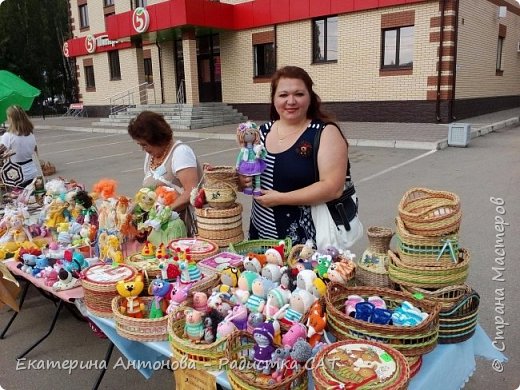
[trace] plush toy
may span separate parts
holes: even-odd
[[[336,282],[346,286],[350,278],[355,267],[354,261],[347,260],[345,261],[333,262],[329,267],[327,274],[327,278],[332,282]]]
[[[253,122],[249,121],[248,122],[239,124],[237,131],[237,140],[241,148],[236,161],[236,167],[238,174],[246,176],[251,176],[253,179],[254,190],[251,186],[244,189],[244,194],[257,196],[262,194],[260,176],[266,167],[266,163],[264,159],[267,154],[265,147],[260,143],[260,132],[257,125]]]
[[[244,270],[255,272],[255,273],[260,274],[263,267],[267,262],[266,256],[262,254],[257,254],[251,252],[244,256],[243,261]]]
[[[268,279],[262,277],[258,277],[253,281],[251,289],[252,293],[249,297],[246,303],[246,306],[250,312],[263,312],[267,297],[268,292],[275,288],[274,283]]]
[[[304,324],[297,322],[292,324],[289,329],[282,337],[282,345],[285,346],[292,347],[298,339],[306,339],[308,330]]]
[[[187,299],[190,286],[183,286],[182,288],[178,279],[175,287],[171,289],[170,294],[170,302],[166,312],[169,314],[173,313],[183,302]]]
[[[322,279],[318,278],[317,278],[313,280],[313,284],[310,292],[318,299],[325,295],[327,290],[327,287],[325,283]]]
[[[303,339],[298,339],[291,349],[289,358],[286,360],[284,376],[286,378],[290,376],[294,373],[300,370],[307,362],[312,356],[312,348],[308,342]]]
[[[193,295],[193,308],[198,311],[205,315],[206,314],[207,314],[209,310],[208,305],[208,298],[206,293],[202,292],[194,292]]]
[[[231,312],[219,323],[217,327],[217,331],[216,340],[219,340],[228,336],[232,333],[238,330],[236,326],[232,321],[232,320],[237,318],[240,314]]]
[[[144,284],[142,276],[138,275],[133,281],[118,281],[116,284],[116,291],[124,298],[120,305],[120,311],[121,313],[134,318],[143,318],[144,316],[145,305],[139,297],[144,288]]]
[[[238,285],[237,289],[235,289],[233,293],[234,295],[232,299],[236,302],[245,304],[248,300],[252,290],[252,286],[255,279],[259,277],[257,273],[250,271],[245,271],[241,273],[238,281]]]
[[[285,361],[289,356],[291,348],[289,347],[283,347],[275,349],[271,356],[271,364],[274,370],[271,376],[276,382],[281,382],[283,378],[284,369],[283,369]]]
[[[248,311],[245,305],[241,304],[240,304],[233,306],[232,313],[232,320],[231,320],[236,327],[240,330],[246,330],[247,328],[248,316]]]
[[[273,282],[278,284],[280,281],[282,273],[282,267],[279,266],[274,264],[269,263],[264,266],[261,273],[262,277],[264,277],[272,281]]]
[[[285,317],[281,320],[285,323],[290,324],[300,321],[303,316],[311,306],[317,299],[309,292],[305,290],[297,289],[291,294],[290,303],[290,307],[285,313]]]
[[[76,221],[81,224],[87,223],[95,226],[99,226],[97,210],[95,206],[92,198],[87,191],[80,190],[75,193],[74,201],[76,209],[77,209],[76,213],[78,214]]]
[[[247,325],[247,329],[248,333],[252,334],[253,330],[261,325],[265,320],[265,316],[261,313],[250,313],[248,317]]]
[[[49,266],[49,262],[48,258],[42,255],[41,255],[36,258],[35,265],[32,270],[32,275],[36,277],[40,277],[40,275],[39,275],[45,268]]]
[[[53,284],[52,286],[53,290],[57,291],[61,291],[70,289],[74,288],[79,285],[78,284],[79,280],[77,278],[73,277],[72,273],[63,268],[61,268],[58,273],[58,281]]]
[[[204,336],[204,325],[201,313],[196,310],[190,308],[184,311],[185,317],[184,337],[186,337],[193,342],[200,342]]]
[[[313,255],[312,259],[317,262],[317,266],[315,267],[315,271],[319,278],[323,279],[327,279],[327,273],[329,268],[332,263],[332,256],[328,255],[323,255],[318,253],[318,252],[314,255]]]
[[[253,337],[255,341],[253,352],[253,359],[256,370],[261,372],[264,374],[270,374],[271,368],[271,358],[273,353],[276,349],[273,342],[275,330],[272,322],[265,322],[253,330]]]
[[[269,263],[277,265],[281,267],[284,265],[284,251],[285,245],[284,241],[280,241],[278,245],[273,247],[266,250],[265,254],[267,263]]]
[[[148,289],[148,293],[154,296],[154,298],[151,303],[148,318],[154,319],[155,318],[162,318],[167,311],[168,307],[167,297],[170,293],[171,287],[170,283],[158,277],[153,280]]]
[[[162,242],[165,246],[174,239],[187,236],[187,231],[184,222],[180,217],[178,213],[173,210],[172,206],[178,196],[174,189],[164,186],[158,186],[155,191],[156,193],[156,201],[154,206],[148,211],[148,219],[142,225],[138,226],[138,230],[144,227],[151,227],[152,229],[147,239],[158,247]]]
[[[280,287],[290,292],[292,292],[295,288],[296,290],[296,277],[294,273],[293,274],[293,270],[286,267],[282,267],[282,270],[280,280]]]
[[[310,292],[312,291],[313,283],[317,276],[315,272],[310,270],[303,270],[298,273],[297,278],[297,288],[303,290]]]
[[[188,260],[183,260],[178,262],[179,269],[181,273],[180,279],[182,283],[187,284],[191,284],[198,281],[202,278],[202,274],[198,266],[194,263],[188,262]]]
[[[218,312],[223,318],[227,316],[231,310],[231,306],[225,299],[226,295],[220,292],[214,291],[208,299],[208,307]]]
[[[232,266],[227,266],[221,273],[221,284],[217,291],[225,293],[229,293],[238,286],[238,281],[241,274],[240,269]]]
[[[131,210],[132,222],[131,226],[133,226],[133,235],[138,242],[143,242],[146,240],[148,233],[148,228],[144,228],[139,230],[137,227],[143,224],[148,218],[148,212],[154,207],[156,200],[157,196],[155,192],[149,188],[144,187],[139,190],[136,194],[134,198],[134,204]]]
[[[110,262],[110,260],[113,264],[122,263],[124,260],[122,252],[121,242],[119,238],[116,234],[107,234],[107,231],[104,231],[99,234],[98,238],[98,242],[100,255],[99,257],[101,261],[106,262]]]
[[[318,300],[309,308],[309,314],[307,322],[307,326],[308,330],[307,336],[309,339],[309,344],[313,347],[320,341],[323,334],[325,330],[326,322],[326,313],[324,313],[323,308]]]
[[[277,287],[270,290],[267,295],[267,303],[264,309],[264,314],[268,316],[274,315],[278,310],[288,303],[291,295],[290,291],[282,288],[283,287]]]

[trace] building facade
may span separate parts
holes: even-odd
[[[116,95],[130,95],[130,91],[139,91],[136,103],[184,103],[194,105],[206,102],[226,102],[254,120],[269,118],[270,77],[276,68],[286,65],[296,65],[306,69],[315,82],[315,89],[328,109],[340,120],[358,121],[449,122],[489,112],[520,106],[520,5],[513,0],[195,0],[69,0],[72,38],[64,44],[64,55],[75,62],[81,102],[93,113],[104,115]]]

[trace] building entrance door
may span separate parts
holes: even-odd
[[[218,34],[208,35],[197,37],[197,57],[199,84],[199,96],[200,102],[222,102],[221,76],[220,47]]]

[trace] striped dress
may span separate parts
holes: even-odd
[[[267,147],[266,168],[261,176],[261,189],[272,189],[282,192],[287,192],[306,187],[315,182],[315,175],[313,153],[313,146],[316,130],[323,126],[323,122],[314,119],[307,128],[289,149],[280,153],[270,153]],[[315,228],[313,223],[309,206],[278,206],[271,208],[263,207],[253,199],[249,235],[249,239],[282,239],[289,236],[294,244],[303,244],[309,239],[315,240]],[[265,140],[274,122],[268,122],[260,127],[261,141],[265,147]]]

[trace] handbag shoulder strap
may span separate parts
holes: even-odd
[[[327,125],[332,125],[336,127],[339,131],[344,140],[348,148],[348,141],[341,130],[338,124],[334,122],[324,122],[317,130],[315,135],[313,149],[313,155],[315,171],[315,182],[319,181],[319,174],[318,163],[317,159],[321,136],[322,132]],[[347,166],[346,179],[350,181],[350,160],[347,161]]]

